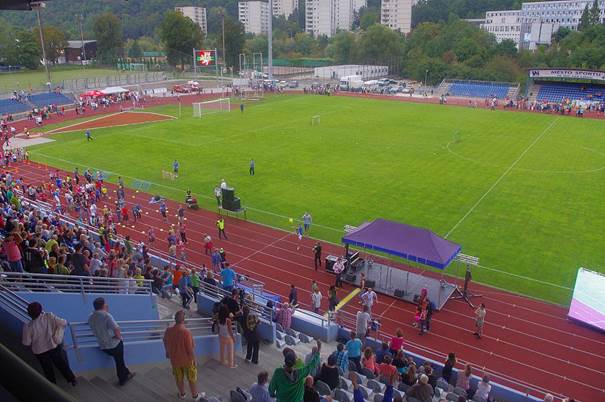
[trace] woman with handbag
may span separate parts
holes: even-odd
[[[52,383],[56,383],[56,379],[53,366],[59,370],[67,382],[71,383],[73,387],[77,384],[76,378],[69,365],[66,353],[63,348],[63,336],[67,321],[58,317],[51,313],[44,312],[41,304],[37,302],[31,302],[27,308],[27,313],[33,319],[24,326],[23,331],[22,343],[26,346],[31,346],[33,352],[40,363],[44,372],[45,377]]]

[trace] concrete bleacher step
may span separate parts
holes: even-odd
[[[94,385],[99,389],[102,389],[104,394],[108,395],[109,400],[115,401],[119,401],[123,396],[122,392],[114,387],[110,383],[103,379],[97,376],[96,376],[89,380],[89,382]]]
[[[112,386],[107,384],[99,386],[95,385],[85,378],[79,377],[77,386],[65,385],[63,388],[66,392],[78,400],[94,402],[112,402],[120,400],[115,396],[111,395],[111,393],[106,390]]]

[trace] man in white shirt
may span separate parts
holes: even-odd
[[[477,385],[476,395],[477,395],[481,398],[486,401],[489,401],[489,394],[491,390],[491,384],[489,384],[490,379],[488,375],[484,375],[482,379]]]
[[[368,311],[368,307],[363,305],[363,310],[358,312],[356,318],[356,331],[357,337],[364,341],[366,336],[369,325],[371,321],[371,317]]]
[[[41,304],[37,302],[33,302],[28,305],[27,310],[28,314],[32,320],[23,326],[22,343],[26,346],[31,346],[32,351],[40,363],[42,367],[45,377],[52,383],[56,383],[56,380],[53,366],[59,370],[67,382],[71,383],[74,387],[77,384],[75,376],[71,369],[65,352],[62,343],[62,334],[67,324],[66,320],[60,318],[50,313],[44,312]]]
[[[319,289],[315,289],[312,294],[311,297],[312,297],[312,301],[313,311],[319,315],[320,311],[322,295]]]
[[[333,268],[333,272],[336,274],[335,287],[341,287],[342,289],[342,284],[341,277],[343,272],[344,272],[346,265],[346,259],[344,258],[340,258],[334,263]]]
[[[361,297],[362,303],[363,306],[368,308],[368,312],[371,316],[371,310],[373,306],[377,301],[377,295],[373,290],[372,288],[367,288],[367,290],[363,293]]]
[[[222,189],[226,189],[228,187],[226,182],[225,179],[221,179],[220,188]]]

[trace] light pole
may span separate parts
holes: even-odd
[[[430,70],[426,69],[425,74],[425,83],[424,81],[425,87],[426,87],[428,83],[427,84],[428,79],[428,75],[429,71]]]
[[[38,25],[43,57],[43,62],[45,69],[47,77],[47,81],[48,89],[50,90],[51,83],[51,79],[50,72],[48,65],[48,61],[46,57],[45,43],[44,39],[43,30],[40,13],[40,9],[45,7],[46,5],[43,1],[38,3],[32,3],[32,8],[36,10],[37,16]]]
[[[223,68],[227,67],[226,66],[226,57],[225,38],[225,12],[223,9],[221,13],[222,21],[222,44],[223,64]]]
[[[84,41],[83,36],[83,29],[82,25],[83,21],[83,16],[84,15],[80,14],[78,16],[79,26],[81,37],[81,44],[82,48],[81,55],[81,61],[83,67],[85,64],[86,54]]]
[[[272,28],[273,6],[273,0],[269,0],[268,3],[268,48],[268,75],[269,81],[273,79],[273,54],[272,47],[273,49],[272,40]]]

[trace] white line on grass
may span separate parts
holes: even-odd
[[[475,203],[466,213],[447,233],[444,237],[447,238],[456,230],[477,207],[507,175],[510,173],[521,160],[533,147],[539,140],[545,136],[556,123],[559,119],[558,115],[534,140],[534,141],[527,146],[519,156],[488,189]]]
[[[117,112],[115,113],[110,114],[106,115],[103,115],[99,117],[87,120],[81,121],[77,123],[72,124],[65,126],[60,127],[46,132],[47,134],[51,134],[56,132],[60,132],[61,130],[68,129],[75,126],[90,122],[96,121],[105,118],[114,116],[119,114],[123,112]]]

